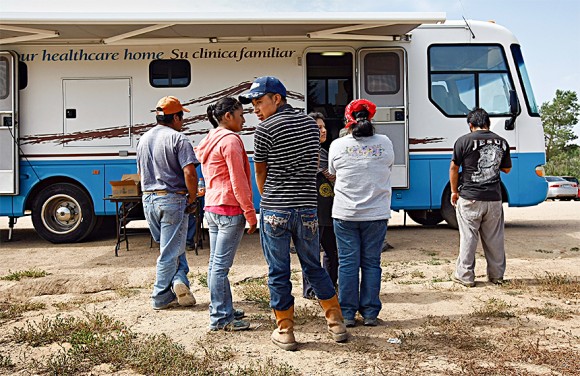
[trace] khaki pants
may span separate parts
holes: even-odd
[[[504,215],[501,201],[481,201],[467,200],[460,197],[457,203],[457,217],[460,235],[460,250],[456,265],[456,277],[465,282],[474,282],[475,257],[479,236],[481,240],[487,264],[487,280],[503,278],[506,266],[504,243]]]

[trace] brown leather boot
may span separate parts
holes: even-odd
[[[294,323],[293,317],[294,315],[294,306],[291,306],[290,308],[284,311],[274,310],[273,311],[275,315],[276,319],[277,328],[273,332],[271,336],[272,342],[284,350],[293,351],[297,349],[297,343],[295,339],[293,331]]]
[[[319,302],[324,311],[327,322],[328,327],[328,331],[336,342],[343,342],[347,340],[348,336],[345,324],[344,325],[341,309],[339,305],[337,295],[335,295],[331,298],[326,300],[319,300]]]

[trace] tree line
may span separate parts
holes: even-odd
[[[542,104],[540,108],[540,113],[544,131],[546,154],[546,162],[545,169],[546,175],[561,176],[571,176],[580,177],[580,145],[573,143],[578,137],[574,134],[573,127],[578,123],[578,119],[580,112],[577,95],[575,91],[567,90],[557,90],[553,100]]]

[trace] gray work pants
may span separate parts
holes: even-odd
[[[504,243],[504,215],[501,201],[481,201],[467,200],[459,197],[457,204],[457,217],[460,235],[460,250],[456,265],[456,277],[465,282],[474,282],[475,256],[479,238],[480,236],[487,264],[487,280],[503,278],[506,266]]]

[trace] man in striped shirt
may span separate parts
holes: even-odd
[[[310,283],[325,312],[329,332],[335,341],[340,342],[347,340],[347,334],[337,297],[330,278],[320,263],[320,248],[318,230],[316,177],[318,165],[319,131],[315,121],[286,103],[286,88],[276,77],[257,77],[248,92],[238,97],[243,104],[252,103],[255,113],[261,122],[256,129],[254,139],[254,164],[258,188],[262,196],[260,222],[260,232],[262,248],[269,267],[270,304],[275,314],[277,327],[272,334],[272,341],[284,350],[295,350],[297,346],[293,332],[294,298],[291,294],[290,242],[292,238],[305,276]]]

